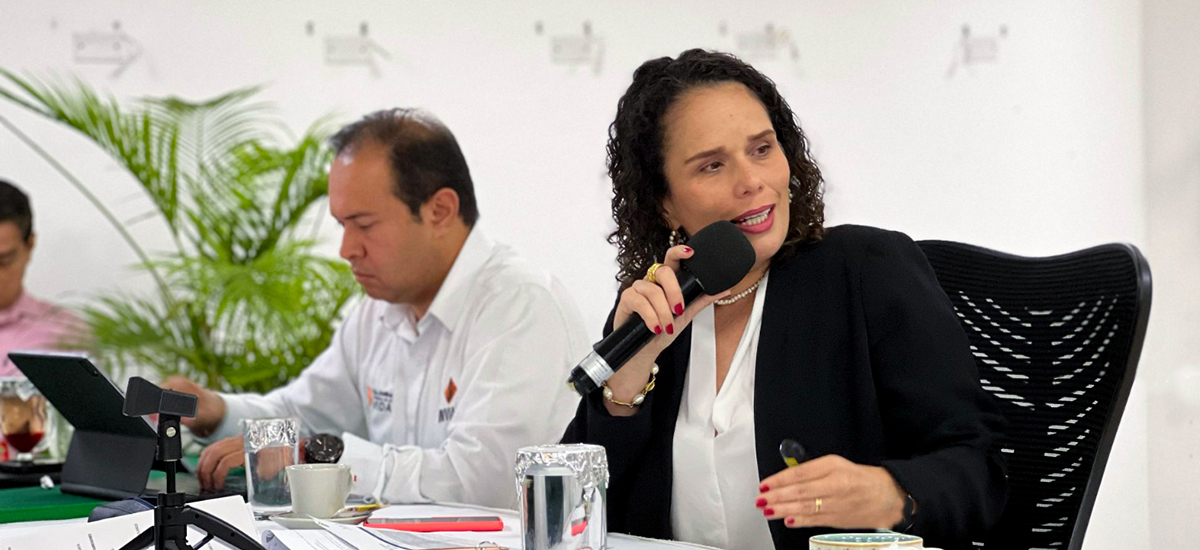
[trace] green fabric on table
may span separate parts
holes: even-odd
[[[48,490],[37,487],[24,487],[0,490],[0,523],[80,518],[88,516],[95,507],[107,503],[108,501],[62,493],[59,487]]]
[[[13,523],[17,522],[68,519],[87,517],[95,507],[110,501],[62,493],[60,487],[56,486],[49,490],[38,487],[27,487],[7,489],[0,489],[0,523]],[[149,481],[155,481],[164,478],[166,473],[153,469],[149,474]],[[230,471],[229,476],[245,476],[244,469],[238,466]]]

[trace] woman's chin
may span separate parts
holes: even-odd
[[[756,253],[756,267],[769,263],[772,258],[777,254],[782,247],[784,234],[776,235],[774,231],[770,233],[751,237],[750,241]]]

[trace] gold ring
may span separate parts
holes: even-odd
[[[657,263],[653,263],[648,269],[644,278],[647,281],[654,284],[657,284],[656,277],[655,278],[656,271],[664,264]]]
[[[819,497],[815,499],[815,513],[821,513],[823,503],[822,498]]]

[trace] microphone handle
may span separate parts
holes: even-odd
[[[593,350],[608,363],[614,371],[618,370],[650,341],[655,335],[639,315],[633,315],[606,337],[594,345]],[[683,296],[685,307],[701,295],[704,291],[698,280],[689,272],[681,269],[677,274]]]
[[[621,326],[593,346],[593,351],[571,371],[567,384],[582,397],[596,390],[655,336],[640,316],[635,315],[626,320]],[[690,303],[704,293],[702,286],[693,274],[685,269],[677,273],[685,305]]]

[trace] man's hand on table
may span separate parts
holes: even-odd
[[[244,436],[238,435],[219,440],[203,449],[199,458],[196,474],[202,489],[221,489],[230,470],[236,467],[245,465]],[[260,470],[264,468],[264,464],[260,462]],[[271,474],[278,473],[279,467]],[[272,476],[264,476],[260,472],[260,478]]]
[[[238,435],[219,440],[203,449],[199,458],[196,475],[203,489],[222,489],[229,471],[245,464],[244,436]],[[294,450],[290,447],[270,447],[257,451],[257,479],[268,479],[276,476],[285,468],[292,463]],[[299,445],[299,462],[304,463],[304,444],[307,438],[303,438]]]

